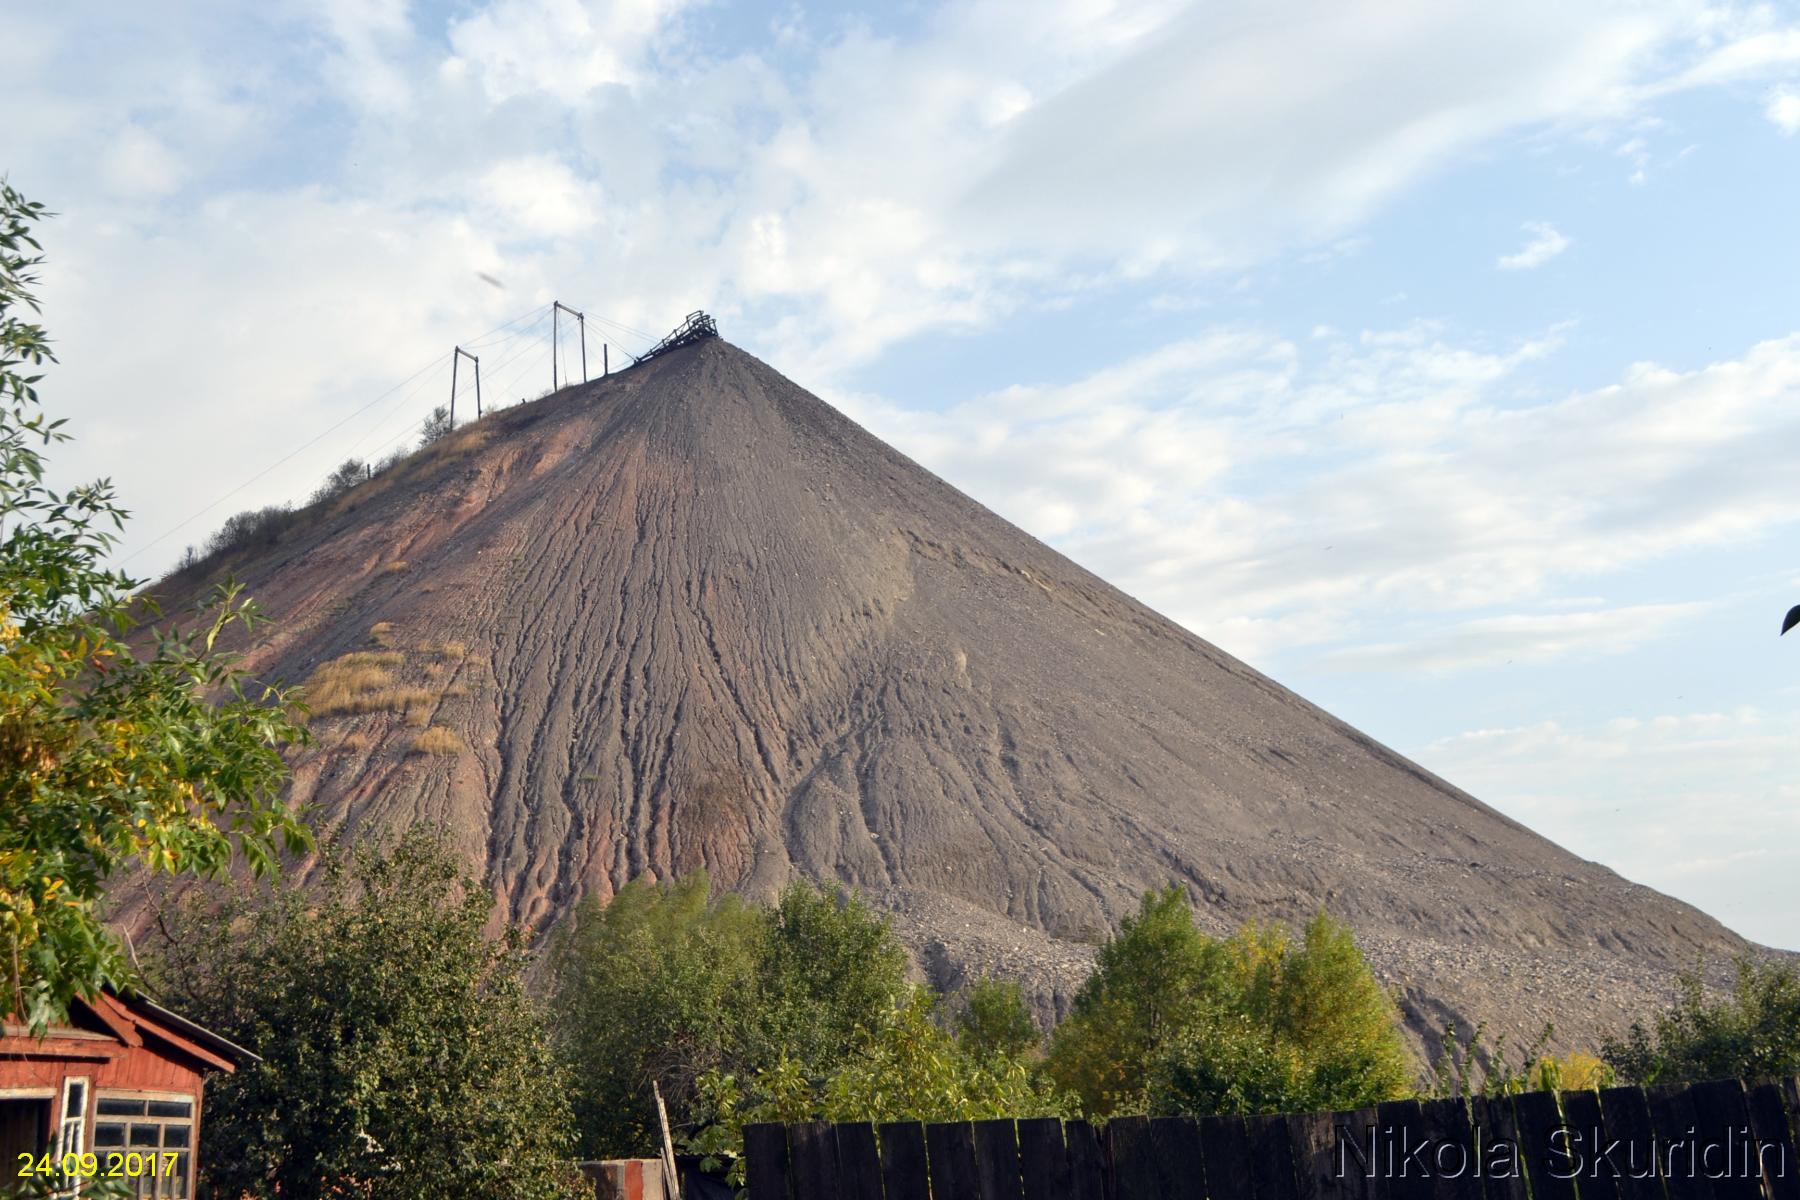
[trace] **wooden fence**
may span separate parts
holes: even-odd
[[[757,1124],[744,1129],[749,1200],[1800,1200],[1800,1080],[1744,1085],[1732,1079],[1689,1086],[1393,1102],[1354,1112],[1235,1117],[1119,1117],[1099,1129],[1085,1122],[1052,1118],[933,1124]]]

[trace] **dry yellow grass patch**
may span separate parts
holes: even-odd
[[[415,705],[436,703],[437,694],[430,689],[399,685],[392,671],[403,663],[404,656],[396,652],[356,652],[320,665],[308,679],[305,688],[306,702],[314,716],[401,710]]]
[[[394,560],[383,565],[381,569],[382,573],[396,573],[403,572],[409,569],[409,563],[403,560]]]
[[[390,640],[395,628],[391,622],[382,621],[371,626],[369,633],[370,638],[378,645],[385,647],[391,644]]]
[[[426,647],[426,651],[448,660],[461,660],[467,655],[467,648],[465,643],[458,641],[452,641]]]
[[[432,725],[421,730],[414,738],[411,744],[411,752],[416,754],[431,755],[457,755],[467,750],[466,744],[454,731],[442,726]]]

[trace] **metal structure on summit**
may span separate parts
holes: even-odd
[[[634,364],[640,364],[668,351],[706,339],[719,336],[714,319],[703,311],[698,310],[689,314],[678,327],[644,354],[633,356]]]
[[[480,373],[480,358],[459,346],[453,349],[451,389],[449,409],[450,424],[453,429],[455,422],[455,405],[457,390],[457,366],[461,358],[467,358],[474,364],[477,411],[477,420],[482,415]]]

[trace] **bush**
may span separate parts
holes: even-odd
[[[1347,927],[1320,912],[1296,944],[1283,926],[1247,924],[1229,939],[1211,939],[1194,927],[1191,909],[1178,887],[1147,893],[1138,910],[1101,949],[1094,971],[1077,996],[1073,1011],[1052,1037],[1048,1066],[1053,1079],[1078,1097],[1084,1114],[1100,1117],[1129,1112],[1206,1114],[1354,1108],[1408,1094],[1412,1075],[1394,1006],[1375,979]]]
[[[422,424],[419,445],[421,449],[447,436],[453,429],[449,409],[445,406],[437,406],[427,417]]]
[[[368,478],[370,473],[369,467],[360,459],[350,457],[331,472],[311,497],[309,503],[318,504],[338,497]]]
[[[488,937],[493,900],[480,882],[464,875],[442,831],[414,827],[389,851],[327,849],[321,886],[307,896],[293,889],[189,896],[154,970],[173,1004],[190,1017],[257,1051],[265,1060],[209,1085],[199,1163],[212,1195],[290,1200],[352,1195],[377,1200],[454,1196],[486,1200],[541,1200],[579,1195],[567,1167],[573,1132],[566,1080],[524,991],[525,939],[517,929]]]
[[[1019,983],[1009,980],[979,979],[965,992],[957,1019],[958,1044],[976,1057],[998,1056],[1022,1060],[1036,1055],[1044,1039],[1025,1001]]]
[[[294,521],[295,515],[287,505],[273,505],[264,508],[240,512],[227,519],[221,527],[208,539],[203,552],[204,557],[210,557],[231,551],[273,544]]]
[[[1791,961],[1761,963],[1749,958],[1738,959],[1733,987],[1727,995],[1710,998],[1697,971],[1680,977],[1675,1003],[1649,1023],[1635,1022],[1625,1037],[1606,1041],[1601,1056],[1628,1082],[1644,1084],[1693,1082],[1707,1079],[1785,1077],[1800,1074],[1800,967]]]

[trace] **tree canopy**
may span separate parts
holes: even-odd
[[[257,609],[226,585],[183,631],[140,627],[159,615],[131,578],[104,565],[125,517],[107,480],[58,491],[45,484],[45,449],[68,436],[41,408],[36,389],[43,365],[54,360],[44,329],[23,315],[37,313],[32,269],[43,260],[32,231],[45,209],[0,181],[0,646],[0,967],[8,1007],[39,1031],[66,1013],[70,999],[132,982],[130,966],[97,912],[104,885],[128,869],[207,876],[225,873],[237,850],[256,873],[273,869],[278,851],[307,845],[307,829],[280,791],[287,774],[280,749],[302,738],[283,692],[248,679],[218,643],[228,626],[258,621]]]
[[[1353,1108],[1410,1093],[1412,1074],[1393,1003],[1374,978],[1347,928],[1320,912],[1296,941],[1284,926],[1247,924],[1229,939],[1211,938],[1195,926],[1190,905],[1178,886],[1145,894],[1138,910],[1100,950],[1094,971],[1051,1040],[1048,1068],[1053,1079],[1076,1096],[1084,1113],[1099,1117],[1128,1112],[1235,1113]]]
[[[1724,995],[1710,995],[1698,971],[1682,975],[1673,1004],[1647,1022],[1636,1021],[1626,1035],[1603,1044],[1602,1056],[1626,1081],[1645,1084],[1690,1082],[1710,1079],[1782,1077],[1800,1074],[1800,967],[1793,962],[1738,960],[1733,987]]]
[[[569,1082],[550,1046],[540,1015],[525,993],[526,941],[518,929],[487,937],[493,898],[480,882],[465,875],[440,831],[421,826],[406,833],[391,850],[328,848],[314,889],[240,887],[223,895],[195,892],[179,910],[153,970],[163,991],[190,1018],[259,1051],[264,1061],[209,1085],[199,1164],[213,1194],[290,1200],[354,1194],[376,1200],[409,1200],[452,1195],[480,1200],[545,1200],[572,1195],[573,1126]]]

